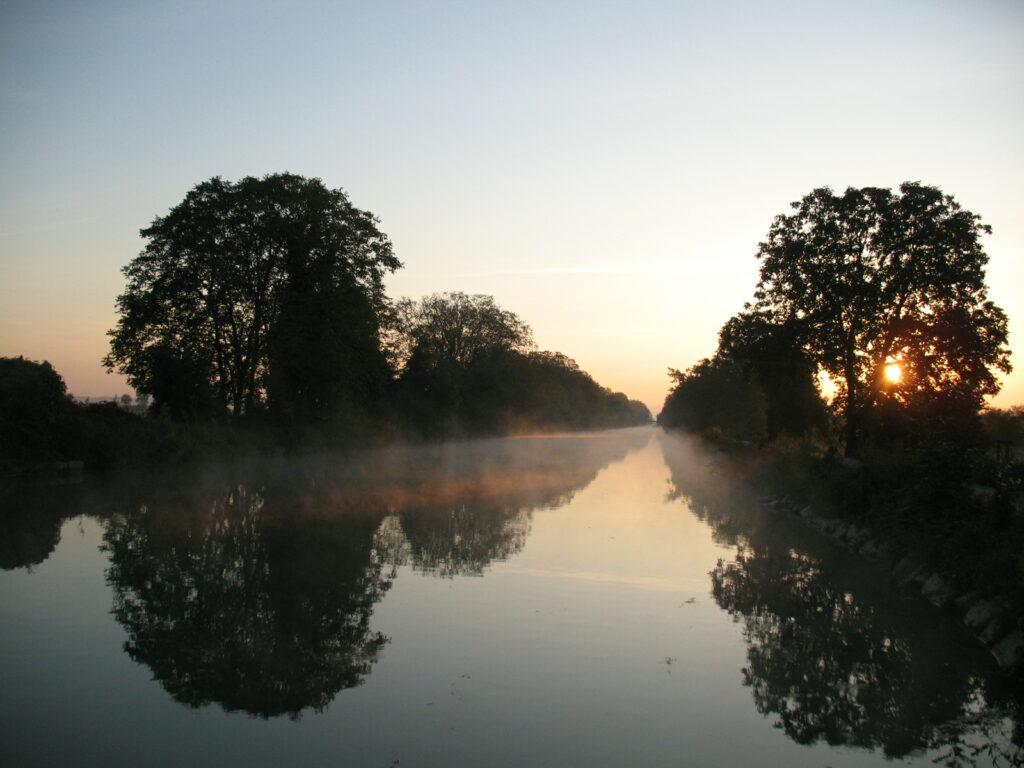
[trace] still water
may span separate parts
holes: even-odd
[[[5,491],[0,506],[0,765],[610,766],[824,766],[1016,764],[1012,738],[1019,711],[987,655],[943,612],[893,591],[885,574],[789,520],[772,518],[720,475],[713,458],[683,439],[644,428],[586,435],[493,440],[289,462],[284,461]]]

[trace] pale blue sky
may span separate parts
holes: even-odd
[[[686,367],[714,350],[716,329],[751,296],[756,274],[754,251],[774,215],[815,186],[894,185],[909,179],[939,185],[994,226],[987,245],[993,298],[1010,313],[1015,348],[1024,329],[1024,2],[781,3],[166,3],[0,3],[0,353],[51,359],[79,395],[125,392],[125,384],[100,368],[124,264],[141,249],[137,231],[202,179],[288,170],[321,177],[379,216],[406,267],[388,282],[394,296],[449,290],[490,293],[533,325],[539,343],[574,357],[603,383],[658,406],[667,388],[666,367]],[[1024,402],[1023,359],[999,402]]]

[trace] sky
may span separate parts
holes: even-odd
[[[289,171],[319,178],[377,216],[405,266],[386,283],[393,298],[451,290],[488,294],[531,324],[539,347],[564,352],[603,384],[642,400],[657,413],[668,388],[667,368],[685,368],[714,352],[718,328],[751,297],[757,277],[756,249],[774,217],[816,186],[896,186],[907,179],[937,185],[994,228],[985,238],[991,298],[1010,315],[1011,349],[1024,351],[1024,2],[783,3],[649,2],[216,3],[0,2],[0,354],[50,360],[79,397],[129,392],[124,380],[101,367],[126,265],[144,245],[137,232],[202,180]],[[1023,353],[994,404],[1024,404]]]

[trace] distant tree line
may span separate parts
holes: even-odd
[[[118,319],[104,363],[109,370],[123,373],[154,416],[173,425],[201,425],[205,429],[247,430],[269,445],[348,444],[367,439],[433,439],[534,430],[594,429],[647,423],[652,419],[645,405],[602,387],[565,355],[537,350],[527,323],[486,296],[442,292],[417,301],[389,299],[384,290],[384,278],[402,266],[375,216],[353,206],[344,192],[327,188],[322,182],[289,173],[231,182],[215,177],[192,188],[181,202],[140,232],[147,245],[123,270],[128,283],[117,301]],[[71,436],[54,443],[33,420],[57,420],[67,434],[87,427],[69,428],[63,383],[48,365],[33,371],[28,360],[5,360],[3,387],[18,389],[20,380],[34,377],[55,406],[15,424],[3,458],[74,454]],[[14,394],[5,406],[17,421],[20,411]],[[104,415],[109,422],[130,414],[125,410]]]
[[[0,473],[48,472],[75,469],[81,461],[86,468],[107,469],[130,464],[182,461],[191,458],[202,458],[242,449],[264,450],[263,441],[251,434],[241,435],[225,426],[206,424],[175,422],[168,419],[145,417],[138,400],[128,408],[116,402],[77,402],[68,395],[64,381],[48,362],[35,362],[21,357],[0,358]]]
[[[559,353],[536,350],[529,327],[514,314],[498,307],[490,296],[451,293],[431,295],[417,302],[404,299],[396,304],[389,353],[396,376],[392,386],[394,406],[402,423],[410,425],[420,434],[435,436],[458,434],[495,434],[552,429],[576,430],[636,425],[651,422],[649,410],[641,403],[600,386],[571,359]]]

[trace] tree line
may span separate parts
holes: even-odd
[[[358,440],[388,438],[437,439],[532,430],[594,429],[648,423],[652,416],[643,404],[600,386],[569,357],[537,349],[528,324],[487,296],[440,292],[417,301],[387,297],[384,278],[403,266],[374,214],[354,207],[343,190],[327,188],[321,180],[286,173],[228,181],[217,177],[194,186],[176,206],[141,231],[146,247],[123,269],[127,285],[117,300],[118,318],[103,365],[124,375],[140,397],[148,398],[150,414],[172,424],[250,430],[270,442],[289,444],[350,444]],[[63,391],[63,382],[42,370],[22,376],[49,378],[48,389]],[[14,459],[30,445],[10,443],[1,459]],[[28,361],[10,359],[3,370],[23,370]],[[18,421],[20,409],[11,407],[9,418]],[[11,404],[27,395],[11,393]]]

